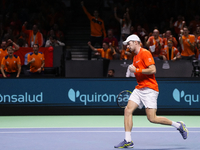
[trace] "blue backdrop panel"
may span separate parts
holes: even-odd
[[[19,105],[28,106],[32,105],[59,106],[63,106],[102,107],[117,107],[116,102],[116,98],[119,93],[124,90],[133,90],[137,84],[135,78],[117,78],[109,79],[105,78],[81,79],[71,79],[66,79],[2,79],[1,84],[3,88],[0,91],[0,105]],[[167,78],[158,78],[157,81],[158,81],[160,93],[158,99],[158,108],[191,108],[189,109],[196,108],[200,109],[199,95],[200,95],[199,88],[200,90],[200,81],[178,80],[170,78],[170,80]]]

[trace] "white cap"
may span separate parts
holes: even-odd
[[[133,34],[127,37],[127,38],[123,43],[124,45],[128,45],[126,44],[130,41],[137,41],[141,42],[140,38],[135,34]]]

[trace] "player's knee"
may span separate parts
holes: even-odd
[[[131,115],[132,114],[132,110],[127,107],[124,109],[124,114],[127,115]]]
[[[156,121],[155,117],[148,117],[148,120],[152,123],[156,123]]]

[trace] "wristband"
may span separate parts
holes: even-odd
[[[136,73],[142,73],[142,69],[136,68],[135,74]]]

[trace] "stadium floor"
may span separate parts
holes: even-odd
[[[108,116],[103,116],[0,116],[0,146],[2,150],[50,150],[78,150],[82,149],[87,150],[111,150],[115,148],[113,147],[124,139],[123,116]],[[156,150],[185,150],[200,149],[200,116],[164,116],[175,121],[184,121],[189,129],[189,136],[187,140],[183,140],[178,131],[172,127],[149,123],[145,116],[133,116],[134,126],[132,132],[132,139],[135,145],[134,149],[143,150],[141,149]]]

